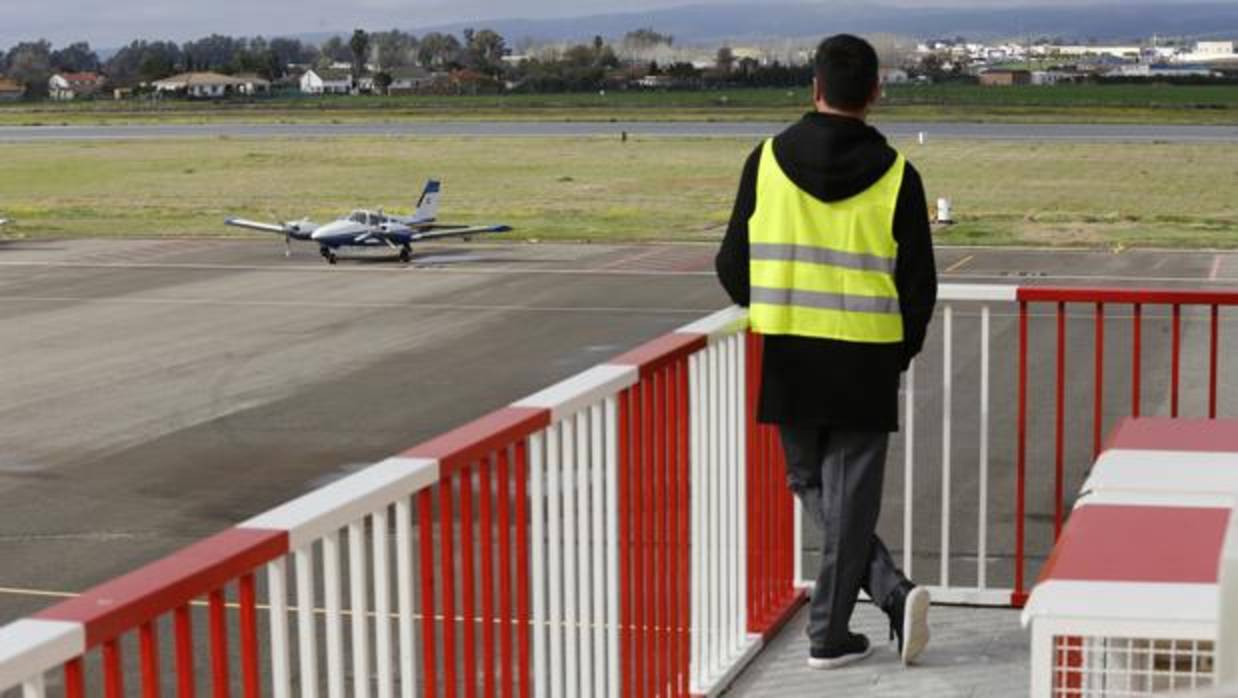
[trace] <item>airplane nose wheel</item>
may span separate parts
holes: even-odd
[[[326,259],[328,263],[333,265],[337,263],[337,257],[333,251],[327,247],[320,247],[320,254]]]
[[[407,245],[401,247],[399,255],[400,260],[404,263],[407,263],[411,261],[411,248]]]

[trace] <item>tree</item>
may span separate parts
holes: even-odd
[[[248,41],[218,34],[213,34],[207,37],[184,43],[181,48],[181,56],[187,70],[208,71],[219,71],[229,69],[237,58],[238,54],[248,49]]]
[[[388,72],[379,72],[374,77],[374,85],[378,92],[383,95],[389,94],[389,88],[393,81],[393,77]]]
[[[330,37],[322,46],[320,52],[321,58],[328,62],[350,62],[352,58],[351,48],[345,44],[341,37],[337,36]]]
[[[422,36],[418,52],[418,60],[425,68],[444,68],[453,66],[458,64],[461,47],[459,40],[455,36],[434,32]]]
[[[34,42],[22,42],[10,49],[6,58],[8,76],[25,86],[27,96],[44,96],[47,92],[47,83],[52,74],[51,53],[51,44],[45,40]]]
[[[502,71],[503,63],[503,58],[506,53],[506,47],[504,38],[493,30],[485,29],[475,32],[471,29],[465,31],[467,60],[468,66],[480,72],[490,75],[497,75]]]
[[[134,40],[130,45],[123,48],[107,61],[105,68],[111,82],[119,86],[131,86],[142,80],[149,81],[166,77],[175,72],[177,65],[181,63],[181,50],[176,44],[171,42]]]
[[[311,44],[306,44],[297,39],[281,38],[273,38],[269,43],[269,49],[278,61],[282,71],[286,71],[287,66],[291,64],[304,64],[313,63],[318,57],[319,49]]]
[[[662,45],[670,46],[673,45],[674,36],[662,34],[648,27],[638,29],[627,33],[624,38],[623,43],[625,48],[636,50],[647,49]]]
[[[352,72],[354,79],[360,77],[365,71],[367,61],[369,54],[370,39],[368,34],[362,29],[356,29],[353,34],[349,42],[349,46],[352,54]]]
[[[728,46],[723,46],[718,49],[715,60],[715,64],[718,71],[724,74],[728,74],[732,72],[735,64],[735,58],[733,50]]]
[[[374,61],[380,70],[389,70],[393,68],[415,65],[417,61],[417,51],[419,42],[416,37],[398,30],[371,34],[372,54]]]
[[[77,42],[55,51],[51,55],[51,63],[54,70],[68,72],[98,72],[101,66],[98,55],[93,51],[87,42]]]

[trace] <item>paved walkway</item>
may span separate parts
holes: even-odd
[[[771,643],[726,696],[763,697],[822,696],[832,698],[896,697],[901,698],[1003,698],[1028,695],[1029,656],[1028,635],[1019,626],[1017,610],[934,607],[930,616],[932,640],[919,665],[905,670],[899,663],[892,645],[885,644],[889,629],[884,615],[870,604],[858,605],[852,624],[853,631],[867,634],[877,646],[873,656],[861,663],[829,673],[807,669],[806,609]]]

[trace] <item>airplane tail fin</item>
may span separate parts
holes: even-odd
[[[423,191],[417,203],[415,218],[420,221],[432,221],[437,219],[441,189],[441,181],[434,179],[428,180]]]

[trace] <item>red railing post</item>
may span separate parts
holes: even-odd
[[[1133,305],[1133,322],[1132,389],[1132,417],[1139,417],[1141,412],[1141,366],[1142,344],[1142,306],[1139,302]]]
[[[1209,403],[1209,419],[1216,419],[1218,408],[1218,382],[1219,378],[1218,369],[1219,343],[1219,306],[1214,303],[1211,307],[1210,360]]]
[[[472,468],[466,467],[460,471],[460,526],[461,548],[461,599],[463,627],[462,631],[463,651],[464,695],[468,698],[476,698],[476,656],[475,625],[476,621],[474,595],[475,595],[474,572],[472,483]]]
[[[1105,312],[1105,306],[1103,302],[1097,302],[1095,308],[1095,368],[1093,441],[1094,445],[1093,458],[1099,457],[1102,445],[1104,385]]]
[[[1181,340],[1181,304],[1173,304],[1172,327],[1171,386],[1171,416],[1176,419],[1179,414],[1180,372]]]
[[[1019,340],[1017,442],[1016,469],[1016,528],[1014,561],[1015,565],[1015,587],[1012,602],[1014,606],[1021,606],[1025,600],[1024,571],[1025,503],[1025,477],[1027,434],[1028,310],[1027,301],[1019,301]]]
[[[104,692],[105,698],[123,698],[124,694],[121,652],[118,639],[113,639],[104,643],[102,649],[104,677]]]
[[[68,662],[64,666],[64,670],[65,692],[66,698],[84,698],[84,674],[83,659],[79,657]]]
[[[187,605],[182,605],[175,610],[175,648],[178,694],[178,698],[193,698],[195,694],[194,662],[193,651],[191,608]]]
[[[1055,430],[1055,495],[1054,518],[1054,541],[1060,537],[1063,518],[1064,494],[1064,423],[1065,401],[1065,367],[1066,357],[1065,352],[1066,338],[1065,303],[1060,301],[1057,305],[1057,332]]]
[[[511,478],[510,455],[507,449],[498,451],[498,518],[500,523],[499,534],[499,555],[500,615],[501,619],[500,638],[500,666],[503,698],[511,698],[515,679],[513,668],[513,615],[516,605],[513,601],[511,531],[513,524],[510,482]],[[517,497],[517,507],[523,507],[523,500]],[[519,634],[526,632],[520,627],[516,627]],[[521,555],[525,554],[523,545],[520,545]],[[521,623],[516,626],[522,626],[528,623]]]
[[[221,587],[211,592],[209,596],[209,624],[211,647],[213,686],[213,698],[228,698],[230,691],[226,615],[224,591]]]
[[[159,653],[157,628],[153,620],[142,624],[139,631],[140,645],[140,667],[142,679],[142,698],[159,698],[160,692]]]
[[[481,588],[483,663],[483,696],[496,696],[495,651],[494,584],[493,543],[492,490],[491,467],[492,457],[487,457],[482,459],[479,465],[479,489],[481,568],[480,576]],[[504,526],[508,525],[507,521],[500,516]],[[502,449],[500,453],[506,455],[506,449]]]

